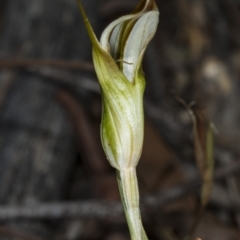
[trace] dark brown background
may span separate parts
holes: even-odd
[[[129,239],[127,227],[118,202],[119,198],[113,169],[109,165],[100,147],[99,129],[101,114],[101,99],[98,85],[91,63],[91,45],[76,4],[75,0],[0,0],[0,222],[0,239],[54,239],[65,240],[88,239],[105,239],[112,240]],[[189,103],[194,101],[205,117],[214,123],[217,130],[215,141],[216,172],[220,178],[214,185],[209,205],[195,235],[205,240],[239,240],[240,217],[239,212],[240,200],[238,172],[239,168],[240,118],[240,0],[155,0],[161,13],[157,33],[147,50],[143,63],[147,82],[145,98],[146,126],[143,154],[138,169],[141,198],[143,203],[144,221],[149,238],[169,240],[180,239],[188,233],[196,215],[200,186],[197,169],[194,160],[192,122],[185,107],[176,100],[176,95]],[[130,12],[136,4],[136,0],[82,0],[84,7],[98,37],[108,23],[119,16]],[[155,204],[150,203],[150,196],[154,199]]]

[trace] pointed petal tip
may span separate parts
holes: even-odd
[[[76,0],[79,8],[79,10],[81,14],[86,28],[91,41],[94,47],[96,47],[98,49],[102,48],[101,47],[101,46],[93,30],[88,18],[84,9],[82,5],[81,0]]]

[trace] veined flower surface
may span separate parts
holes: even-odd
[[[146,1],[142,1],[136,9],[132,14],[121,17],[110,24],[104,31],[101,36],[100,42],[102,46],[105,50],[109,52],[115,61],[119,62],[118,65],[124,74],[130,82],[134,82],[135,72],[141,63],[143,55],[147,46],[149,42],[152,38],[156,31],[156,26],[157,28],[159,14],[157,6],[153,0]]]
[[[101,137],[104,150],[111,165],[119,170],[131,168],[136,166],[140,157],[142,149],[143,141],[144,122],[143,117],[143,95],[145,87],[145,81],[141,66],[143,55],[149,42],[152,38],[156,31],[159,13],[154,0],[143,0],[131,14],[122,17],[112,22],[103,32],[99,42],[95,35],[79,0],[79,7],[93,45],[93,60],[97,76],[101,87],[103,102],[103,110],[101,128]]]

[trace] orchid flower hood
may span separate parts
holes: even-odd
[[[119,170],[136,167],[142,151],[144,127],[143,106],[143,95],[145,87],[145,80],[141,65],[144,53],[157,28],[159,16],[158,8],[153,0],[143,0],[131,14],[121,17],[109,24],[103,32],[99,42],[97,39],[88,20],[80,1],[77,1],[93,46],[93,59],[94,65],[101,89],[103,102],[103,108],[101,128],[101,138],[103,147],[110,164],[115,168]]]

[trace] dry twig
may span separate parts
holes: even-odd
[[[18,58],[15,58],[11,59],[0,59],[0,69],[19,68],[23,68],[42,67],[52,67],[64,69],[78,70],[93,71],[94,69],[92,63],[81,61],[76,61],[70,60],[72,61],[67,60],[55,59],[30,59]]]
[[[112,218],[121,216],[123,214],[123,210],[120,202],[98,201],[80,201],[82,202],[56,203],[49,203],[30,206],[0,206],[0,220],[3,221],[20,218],[31,219],[47,219],[72,218],[76,217],[81,218],[96,218],[100,219],[105,218]],[[147,211],[147,207],[163,207],[169,203],[180,199],[198,191],[201,184],[201,181],[199,177],[196,178],[186,183],[182,184],[160,191],[156,194],[144,198],[142,207],[143,213]],[[216,180],[222,179],[230,175],[237,174],[240,170],[240,160],[238,160],[221,168],[216,170],[215,177]]]

